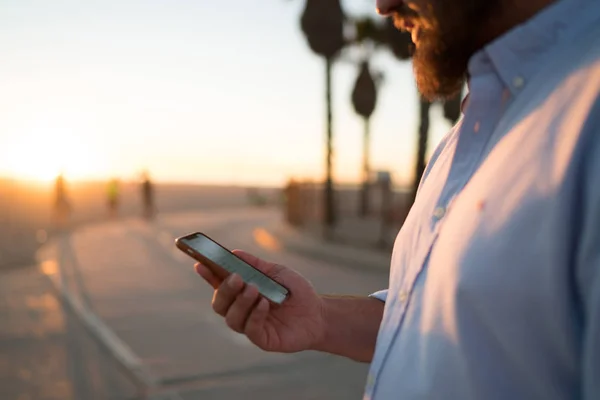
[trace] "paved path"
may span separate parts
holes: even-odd
[[[231,332],[220,318],[214,315],[210,306],[212,291],[192,270],[192,261],[172,245],[175,237],[194,231],[202,231],[230,248],[240,248],[285,265],[291,266],[309,278],[320,292],[365,295],[387,285],[387,272],[380,269],[349,269],[331,260],[323,261],[287,250],[285,241],[272,235],[280,224],[280,214],[274,211],[255,209],[237,209],[165,216],[153,223],[132,219],[86,227],[52,242],[40,252],[40,267],[88,329],[104,351],[99,354],[124,367],[130,382],[150,387],[149,395],[177,399],[220,399],[255,398],[266,399],[282,397],[292,399],[360,399],[368,366],[312,351],[293,355],[271,354],[258,350],[242,336]],[[97,355],[90,354],[87,361],[95,366]],[[118,389],[118,395],[129,396],[126,390]]]
[[[63,306],[57,297],[48,279],[40,274],[35,266],[2,272],[0,280],[0,400],[67,400],[82,399],[97,400],[133,398],[137,390],[126,373],[114,360],[97,341],[93,340],[75,315]]]

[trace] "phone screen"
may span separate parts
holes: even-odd
[[[201,234],[195,234],[182,239],[185,244],[193,250],[230,273],[235,273],[239,275],[244,282],[254,284],[262,295],[274,302],[280,304],[286,297],[288,293],[287,289],[239,258],[229,251],[211,239]]]

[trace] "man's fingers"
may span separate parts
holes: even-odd
[[[213,298],[213,310],[218,314],[225,317],[230,307],[244,288],[244,284],[240,276],[236,274],[232,274],[218,287]]]
[[[226,319],[227,325],[233,330],[239,333],[243,333],[246,322],[259,296],[258,289],[253,285],[246,285],[244,289],[237,297],[227,312]]]
[[[258,304],[256,305],[247,319],[245,327],[244,332],[250,339],[257,338],[264,334],[264,327],[265,321],[268,315],[270,306],[269,302],[264,298],[260,298]]]
[[[215,275],[209,268],[204,265],[200,263],[196,263],[198,264],[195,264],[195,268],[196,272],[210,284],[214,289],[218,289],[222,282],[222,280]]]

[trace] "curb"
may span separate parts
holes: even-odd
[[[59,299],[71,310],[98,343],[105,348],[116,361],[121,365],[134,381],[142,395],[147,395],[157,389],[157,382],[146,369],[142,362],[134,353],[129,346],[120,339],[106,324],[102,319],[91,310],[88,304],[69,288],[64,264],[62,257],[61,241],[69,239],[64,237],[45,245],[37,255],[38,268],[42,275],[46,276]],[[51,258],[44,257],[43,252],[51,252]]]
[[[290,251],[319,260],[333,263],[345,267],[357,270],[370,270],[374,272],[390,272],[391,253],[365,248],[358,248],[354,246],[337,243],[324,243],[319,241],[313,237],[294,228],[289,226],[282,223],[268,227],[267,229],[281,244],[285,248]]]

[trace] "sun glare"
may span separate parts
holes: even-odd
[[[1,151],[3,162],[2,170],[12,178],[45,182],[51,181],[61,173],[65,174],[70,180],[81,180],[96,176],[102,173],[103,167],[98,151],[83,137],[65,134],[57,134],[53,132],[37,132],[11,139]]]

